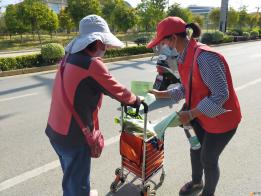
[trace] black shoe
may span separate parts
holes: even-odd
[[[214,194],[205,194],[203,190],[198,196],[214,196]]]
[[[187,183],[180,189],[179,194],[180,196],[187,195],[194,193],[195,191],[199,191],[203,188],[203,184],[202,180],[200,183],[194,183],[191,181]]]

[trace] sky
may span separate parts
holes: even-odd
[[[169,0],[169,5],[171,5],[175,3],[179,3],[181,6],[182,7],[187,7],[188,5],[192,5],[207,6],[220,7],[221,3],[221,0]],[[261,12],[261,0],[229,0],[229,8],[230,6],[232,7],[236,9],[236,10],[243,5],[246,5],[248,10],[248,12],[256,12],[258,5],[260,8],[259,12],[260,10]],[[139,3],[142,1],[140,0],[127,0],[127,2],[128,2],[134,7]]]
[[[169,0],[169,5],[171,5],[175,3],[175,2],[180,4],[183,7],[187,7],[188,5],[192,5],[207,6],[220,7],[221,3],[221,0]],[[236,10],[243,5],[246,5],[248,10],[248,12],[253,12],[257,11],[257,7],[259,6],[261,12],[261,0],[229,0],[229,6],[231,6],[236,9]],[[1,5],[5,5],[7,4],[20,2],[22,0],[2,0],[2,1]],[[136,7],[137,4],[141,2],[141,0],[125,0],[128,2],[134,7]]]

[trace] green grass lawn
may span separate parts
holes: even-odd
[[[34,35],[23,35],[22,39],[21,41],[21,37],[18,35],[14,36],[13,37],[12,35],[11,40],[9,36],[0,36],[0,51],[3,50],[18,50],[34,48],[40,48],[41,46],[37,35],[33,36]],[[52,39],[50,35],[41,35],[41,38],[42,44],[51,43],[59,43],[63,45],[63,46],[67,44],[76,34],[75,33],[73,34],[68,35],[60,34],[54,35],[53,34]]]
[[[21,41],[21,36],[19,35],[12,36],[10,40],[10,36],[0,36],[0,51],[6,51],[29,49],[36,48],[40,48],[41,46],[37,35],[33,36],[34,35],[23,35]],[[78,34],[76,33],[72,33],[68,35],[59,33],[60,34],[53,35],[52,39],[50,35],[41,35],[42,44],[51,43],[59,43],[64,46]],[[143,32],[139,33],[128,33],[126,34],[120,33],[116,35],[119,39],[126,43],[126,41],[129,43],[140,37],[146,37],[151,38],[153,37],[155,33],[147,32],[149,33]]]

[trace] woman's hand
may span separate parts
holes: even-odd
[[[170,96],[168,92],[166,91],[159,91],[155,89],[152,89],[148,91],[149,93],[154,94],[156,98],[170,98]]]
[[[180,122],[184,125],[188,124],[191,121],[195,118],[200,117],[198,116],[204,115],[196,108],[194,108],[194,109],[186,111],[182,111],[178,113],[178,114],[180,118]]]
[[[182,111],[178,113],[180,121],[183,125],[185,125],[189,124],[189,122],[193,119],[190,119],[189,111]]]

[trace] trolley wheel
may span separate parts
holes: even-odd
[[[127,175],[122,175],[124,176],[120,178],[120,180],[122,184],[125,183],[126,179],[127,179]]]
[[[141,196],[150,196],[150,185],[145,185],[147,186],[144,186],[143,190],[141,192]]]
[[[111,192],[116,192],[117,190],[117,183],[116,182],[112,182],[110,188]]]
[[[117,168],[115,171],[115,175],[120,175],[121,173],[121,168]]]
[[[148,196],[156,196],[156,191],[154,190],[150,190],[150,195]]]

